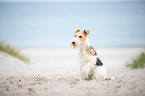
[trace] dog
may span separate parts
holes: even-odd
[[[96,51],[94,49],[91,45],[87,37],[88,36],[90,31],[88,30],[83,30],[81,33],[80,29],[76,29],[78,30],[75,30],[74,35],[74,37],[72,41],[71,42],[71,46],[73,46],[73,48],[78,48],[79,50],[79,55],[80,71],[80,76],[81,78],[79,79],[84,80],[91,80],[93,79],[97,81],[102,80],[110,80],[115,78],[113,77],[107,78],[106,75],[107,72],[106,71],[105,67],[104,67],[102,62],[97,55]]]

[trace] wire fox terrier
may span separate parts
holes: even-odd
[[[74,37],[74,38],[71,43],[71,46],[75,47],[74,48],[78,47],[79,49],[79,56],[80,70],[81,80],[89,80],[94,79],[98,81],[99,80],[109,80],[114,79],[114,77],[106,78],[106,70],[101,61],[98,57],[96,52],[92,46],[91,45],[87,37],[89,33],[89,30],[83,30],[83,32],[82,32],[78,29],[79,30],[75,30]]]

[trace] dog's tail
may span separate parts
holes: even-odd
[[[107,79],[107,81],[115,79],[115,77],[108,77],[110,78],[105,78],[106,81]]]

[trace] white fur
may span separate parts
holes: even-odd
[[[86,52],[86,47],[90,46],[91,45],[88,39],[88,38],[84,41],[79,41],[79,40],[78,38],[74,38],[73,40],[76,44],[77,47],[79,47],[79,57],[80,69],[80,73],[81,77],[80,75],[81,78],[79,79],[83,80],[87,80],[94,79],[98,81],[107,79],[106,76],[106,70],[104,66],[99,66],[95,65],[97,56],[89,56]],[[108,79],[114,79],[112,78],[114,77],[110,78]]]

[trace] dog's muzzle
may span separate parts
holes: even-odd
[[[71,46],[76,47],[76,42],[72,41],[71,44]]]
[[[75,42],[73,40],[72,44],[75,45]]]

